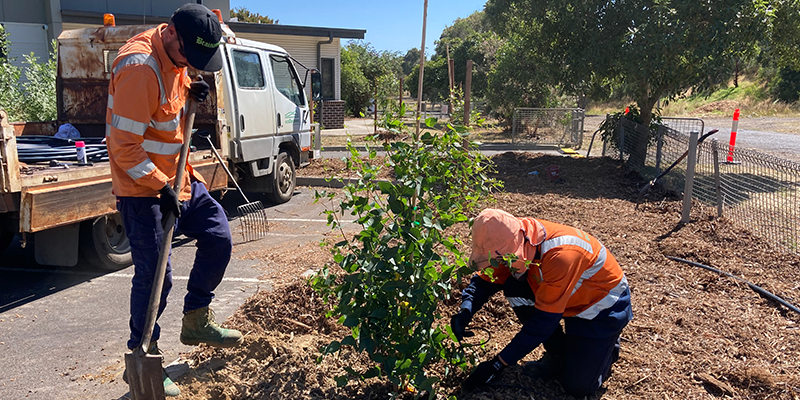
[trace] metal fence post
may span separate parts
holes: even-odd
[[[688,223],[690,219],[691,203],[692,196],[693,182],[697,157],[697,151],[699,132],[697,131],[692,131],[690,135],[685,182],[683,209],[681,223]]]
[[[313,124],[314,134],[314,158],[317,159],[321,157],[321,130],[320,123]]]
[[[655,175],[653,176],[657,176],[661,173],[660,166],[662,157],[663,141],[664,131],[665,127],[663,125],[659,125],[657,132],[657,145],[656,154]]]
[[[517,131],[518,115],[518,110],[516,109],[515,108],[513,112],[512,125],[511,144],[514,144],[514,139],[516,136]]]
[[[722,218],[723,212],[723,205],[721,189],[720,173],[719,164],[718,147],[718,143],[716,139],[712,139],[711,144],[712,148],[712,152],[714,167],[715,186],[717,209],[717,216]]]

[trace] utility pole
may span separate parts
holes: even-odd
[[[416,126],[415,140],[418,140],[420,131],[420,114],[422,99],[425,53],[426,25],[428,2],[428,0],[424,0],[424,7],[422,31],[422,38],[420,56],[420,62],[418,86]]]

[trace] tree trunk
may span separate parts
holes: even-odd
[[[629,166],[636,168],[641,170],[645,165],[647,150],[650,139],[649,125],[652,119],[653,109],[659,96],[652,96],[654,97],[646,98],[636,102],[640,109],[640,114],[643,126],[642,129],[638,129],[631,135],[626,134],[625,142],[631,144],[625,146],[630,149],[628,162]]]

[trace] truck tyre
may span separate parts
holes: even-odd
[[[295,188],[296,180],[294,163],[288,152],[281,152],[277,157],[273,174],[273,181],[272,192],[268,193],[268,197],[271,202],[275,204],[280,204],[288,202],[291,198]]]
[[[100,270],[109,271],[115,271],[126,267],[132,264],[130,244],[125,232],[120,213],[116,213],[81,223],[80,232],[80,247],[81,253],[88,262]]]

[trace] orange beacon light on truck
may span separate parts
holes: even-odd
[[[111,27],[115,26],[115,19],[114,15],[110,13],[106,13],[103,17],[103,22],[105,27],[111,26]]]

